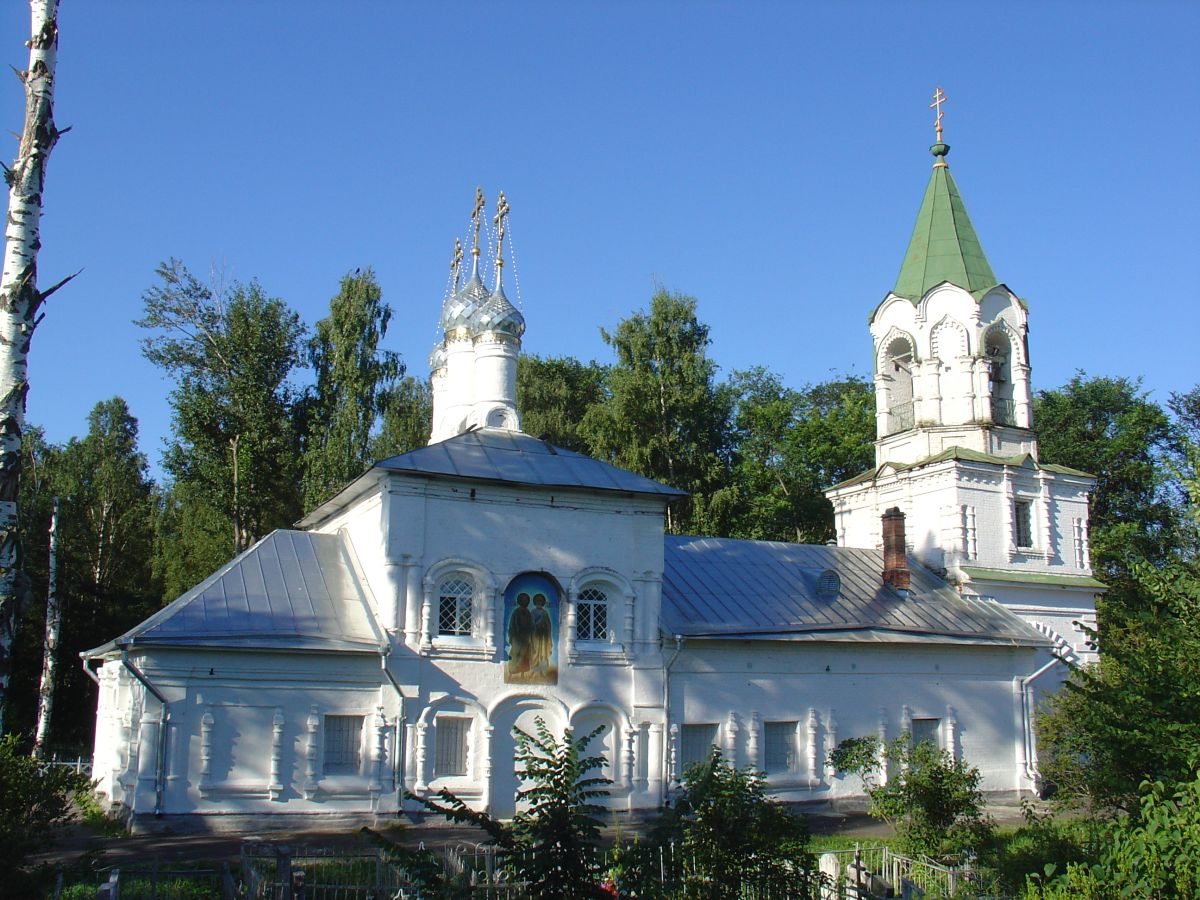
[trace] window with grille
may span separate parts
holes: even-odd
[[[474,590],[473,584],[468,578],[456,577],[443,581],[439,589],[439,608],[438,633],[442,635],[470,635],[472,631],[472,610]]]
[[[940,737],[940,718],[913,718],[911,728],[912,742],[914,746],[925,740],[939,747],[941,746]]]
[[[361,741],[364,716],[328,715],[324,717],[324,774],[358,774],[360,770],[361,756]]]
[[[582,641],[600,641],[608,639],[608,598],[605,592],[597,588],[589,587],[580,592],[577,602],[576,615],[576,639]]]
[[[796,769],[797,759],[797,722],[793,721],[766,722],[764,726],[765,768],[768,773],[788,772]]]
[[[434,770],[435,776],[459,776],[467,774],[467,743],[470,726],[470,720],[466,718],[439,716],[436,720]]]
[[[686,724],[682,726],[680,737],[679,772],[681,775],[690,766],[706,760],[711,752],[711,748],[717,743],[718,731],[718,724]]]
[[[1015,526],[1017,546],[1025,548],[1033,546],[1032,533],[1032,504],[1028,501],[1015,501]]]

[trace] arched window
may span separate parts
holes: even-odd
[[[581,641],[607,641],[609,630],[609,601],[607,593],[599,586],[588,586],[579,593],[576,606],[576,640]]]
[[[984,347],[988,365],[989,389],[992,411],[992,421],[997,424],[1016,425],[1011,365],[1012,359],[1012,345],[1006,332],[1000,328],[994,328],[987,335]]]
[[[438,586],[438,635],[467,636],[472,635],[473,614],[474,584],[470,576],[463,574],[456,574],[443,580]]]
[[[893,434],[912,429],[915,423],[914,410],[913,370],[916,364],[916,356],[913,341],[907,334],[895,333],[885,345],[879,359],[879,376],[886,394],[886,405],[888,412],[886,434]]]

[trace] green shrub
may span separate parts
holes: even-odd
[[[32,851],[46,849],[53,841],[55,830],[67,822],[71,814],[73,795],[89,790],[91,786],[87,778],[65,767],[53,766],[42,767],[38,761],[22,753],[18,736],[10,734],[0,738],[0,871],[18,868]]]
[[[979,771],[928,741],[912,742],[910,735],[906,734],[882,744],[873,736],[843,740],[830,755],[830,763],[840,772],[855,774],[862,778],[871,816],[887,821],[895,828],[901,851],[912,854],[939,857],[956,855],[986,843],[992,828],[991,821],[984,815]]]

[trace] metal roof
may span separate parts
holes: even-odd
[[[658,496],[665,499],[686,496],[685,492],[569,450],[555,446],[526,434],[497,428],[485,428],[463,433],[438,443],[377,462],[374,468],[403,474],[410,473],[548,487],[576,488]]]
[[[276,530],[212,575],[118,639],[85,655],[93,655],[128,646],[218,646],[244,648],[363,650],[377,651],[384,641],[347,545],[339,535]]]
[[[666,536],[662,614],[663,628],[669,633],[692,637],[832,641],[895,641],[1049,646],[1049,640],[997,602],[961,597],[953,588],[910,556],[911,588],[906,598],[882,581],[883,551],[772,542],[681,536]],[[837,574],[841,584],[836,596],[818,589],[822,574],[831,571]]]
[[[944,282],[950,282],[976,295],[977,299],[997,282],[969,219],[961,197],[944,159],[949,146],[938,142],[930,149],[939,160],[934,167],[924,195],[907,251],[893,291],[897,295],[917,302],[933,287]]]

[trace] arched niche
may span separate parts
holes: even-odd
[[[877,364],[876,386],[877,392],[877,407],[883,414],[880,423],[880,437],[911,429],[914,425],[914,377],[916,364],[918,360],[915,341],[908,333],[893,328],[881,341]]]
[[[983,355],[987,363],[988,391],[991,404],[991,422],[1003,425],[1016,425],[1014,369],[1016,347],[1009,329],[1001,322],[985,331],[982,344]]]

